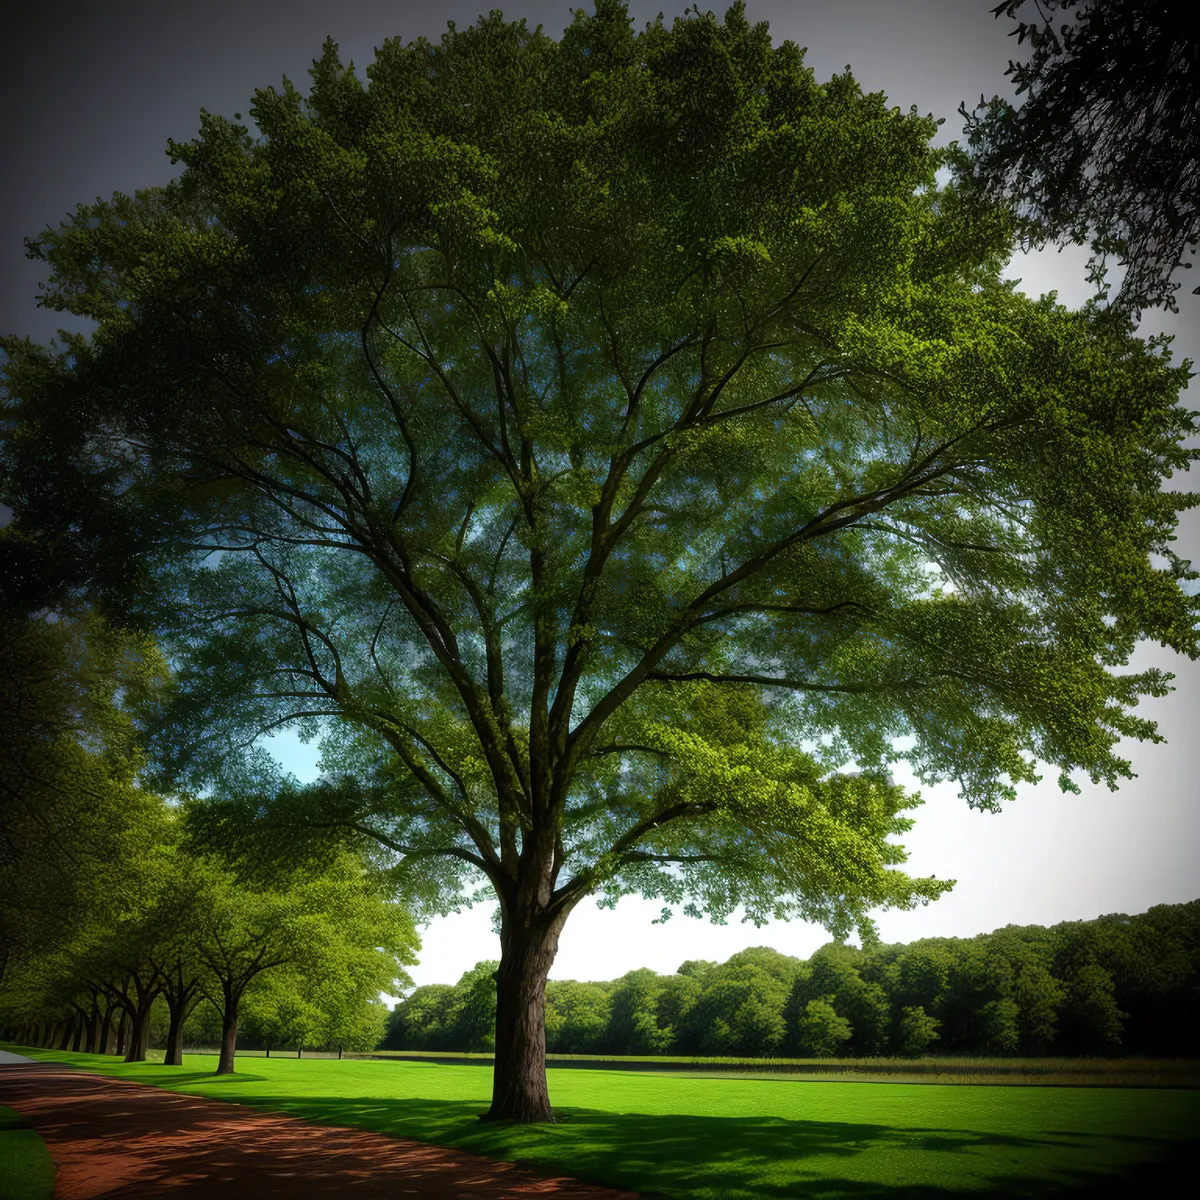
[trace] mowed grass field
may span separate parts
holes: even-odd
[[[241,1059],[236,1076],[216,1078],[214,1056],[189,1055],[182,1068],[122,1063],[111,1058],[12,1047],[17,1051],[159,1086],[451,1146],[653,1196],[730,1200],[777,1200],[799,1196],[833,1200],[966,1196],[1044,1197],[1104,1191],[1116,1196],[1157,1179],[1193,1160],[1200,1143],[1200,1091],[1176,1088],[1020,1087],[821,1081],[781,1078],[736,1079],[575,1068],[550,1071],[550,1090],[559,1120],[553,1126],[505,1127],[478,1122],[491,1094],[489,1066],[370,1060]]]
[[[0,1105],[0,1200],[49,1200],[53,1196],[55,1168],[44,1142],[22,1119],[14,1110]],[[2,1075],[0,1075],[0,1092],[2,1092]]]

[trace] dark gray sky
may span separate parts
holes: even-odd
[[[183,140],[196,134],[199,109],[246,114],[252,92],[288,76],[301,88],[327,34],[362,71],[386,36],[439,38],[449,18],[468,26],[486,6],[479,0],[338,0],[211,0],[204,4],[139,0],[24,2],[0,20],[0,42],[9,48],[0,82],[5,187],[0,188],[0,330],[47,340],[65,319],[34,306],[41,266],[24,259],[22,238],[58,221],[80,201],[165,182],[174,171],[164,153],[167,137]],[[967,811],[952,786],[930,789],[909,844],[912,870],[961,880],[955,891],[928,909],[885,916],[884,936],[897,941],[935,934],[968,935],[1012,922],[1054,922],[1200,897],[1200,819],[1196,781],[1200,773],[1200,668],[1149,648],[1141,658],[1178,672],[1176,694],[1144,705],[1170,739],[1168,746],[1133,746],[1127,751],[1140,775],[1114,795],[1086,786],[1081,797],[1063,797],[1051,780],[1031,789],[997,818]],[[943,140],[960,134],[959,102],[1008,90],[1002,73],[1016,45],[988,10],[994,0],[748,0],[747,17],[769,22],[775,41],[790,39],[809,48],[808,62],[822,79],[850,64],[864,88],[946,118]],[[717,928],[684,919],[651,928],[655,907],[627,899],[614,914],[580,908],[553,972],[559,978],[609,978],[642,964],[669,971],[685,957],[721,958],[748,944],[771,944],[790,953],[809,953],[826,937],[804,925]],[[496,949],[486,911],[438,921],[428,932],[418,981],[449,980]],[[1032,294],[1055,288],[1070,303],[1086,298],[1080,268],[1084,255],[1067,253],[1013,263],[1012,272]],[[504,11],[557,36],[570,18],[570,4],[557,0],[514,0]],[[1167,322],[1182,353],[1199,357],[1200,306],[1188,296],[1182,317]],[[663,10],[668,20],[682,12],[685,3],[635,0],[629,7],[638,27]],[[277,744],[298,774],[311,768],[311,750],[285,738]],[[1200,522],[1189,520],[1180,542],[1200,559]]]

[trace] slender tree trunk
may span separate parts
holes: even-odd
[[[99,997],[93,992],[91,1008],[85,1020],[85,1026],[86,1036],[85,1049],[87,1053],[92,1054],[97,1053],[99,1019],[100,1021]]]
[[[194,993],[186,988],[173,994],[165,992],[170,1018],[164,1061],[164,1065],[182,1065],[183,1041],[183,1033],[185,1022],[195,1006]]]
[[[484,1119],[528,1123],[553,1121],[545,1072],[545,983],[558,949],[558,939],[566,914],[549,923],[545,919],[521,920],[505,913],[502,919],[500,965],[496,974],[497,986],[496,1039],[492,1105]]]
[[[182,1050],[184,1017],[182,1008],[171,1005],[170,1010],[170,1019],[163,1065],[182,1065]]]
[[[124,1062],[145,1062],[148,1043],[150,1010],[151,1004],[147,1003],[144,1008],[139,1006],[131,1015],[131,1027],[128,1042],[128,1046]]]
[[[122,1007],[120,1011],[120,1018],[118,1024],[117,1030],[115,1054],[122,1057],[125,1051],[125,1046],[128,1034],[128,1011]]]
[[[113,1006],[110,1001],[106,1006],[100,1025],[98,1040],[98,1053],[106,1055],[112,1053],[110,1046],[112,1035],[112,1026]]]
[[[84,1021],[80,1018],[73,1019],[74,1029],[74,1033],[72,1041],[72,1052],[79,1052],[83,1044],[84,1032]]]
[[[64,1023],[58,1049],[61,1051],[69,1051],[71,1039],[74,1031],[72,1021],[69,1020]]]
[[[302,1042],[298,1042],[297,1053],[297,1057],[299,1060],[302,1056]]]
[[[143,1036],[144,1022],[139,1013],[136,1011],[130,1014],[130,1025],[127,1037],[127,1046],[124,1061],[129,1062],[145,1061],[145,1057],[141,1044]]]
[[[238,1004],[241,997],[227,993],[222,1015],[222,1039],[219,1059],[216,1074],[233,1074],[238,1023]]]

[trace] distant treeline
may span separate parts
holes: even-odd
[[[669,976],[640,968],[612,982],[550,981],[546,993],[547,1050],[552,1053],[673,1054],[762,1057],[902,1054],[1136,1054],[1194,1056],[1200,1054],[1200,905],[1200,901],[1157,906],[1138,916],[1113,915],[1052,926],[1011,926],[970,939],[940,938],[861,948],[831,942],[803,961],[764,947],[745,949],[722,964],[688,960]],[[484,961],[452,985],[425,985],[394,1006],[384,1048],[459,1051],[492,1049],[495,1004],[494,963]]]

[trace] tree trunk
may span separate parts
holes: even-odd
[[[120,1014],[117,1030],[115,1054],[120,1057],[124,1054],[128,1031],[128,1012],[122,1007]]]
[[[99,1001],[98,997],[94,993],[90,1010],[85,1019],[85,1053],[94,1054],[98,1052],[98,1030],[100,1018]]]
[[[500,967],[497,972],[497,1012],[492,1105],[484,1119],[524,1123],[553,1121],[545,1072],[545,983],[558,949],[558,936],[565,919],[565,913],[549,924],[542,920],[520,921],[505,914],[502,918]]]
[[[222,1039],[217,1070],[217,1075],[233,1073],[238,1022],[238,1000],[227,998],[222,1019]]]
[[[68,1051],[70,1047],[71,1038],[74,1031],[73,1022],[69,1020],[64,1023],[58,1049],[61,1051]]]
[[[169,1025],[164,1060],[164,1065],[182,1065],[183,1030],[186,1021],[196,1006],[195,995],[195,983],[190,986],[183,986],[176,990],[164,990],[164,996],[169,1010]]]
[[[182,1065],[182,1051],[184,1016],[182,1007],[170,1006],[170,1019],[163,1065]]]
[[[80,1018],[73,1019],[74,1029],[74,1034],[71,1047],[73,1052],[79,1052],[83,1044],[84,1032],[84,1021]]]
[[[131,1014],[131,1026],[128,1039],[128,1046],[124,1061],[129,1062],[141,1062],[146,1060],[146,1052],[149,1027],[149,1010],[147,1006],[146,1011],[136,1010]]]
[[[98,1038],[98,1054],[111,1054],[110,1045],[112,1030],[113,1006],[108,1003],[101,1020]]]

